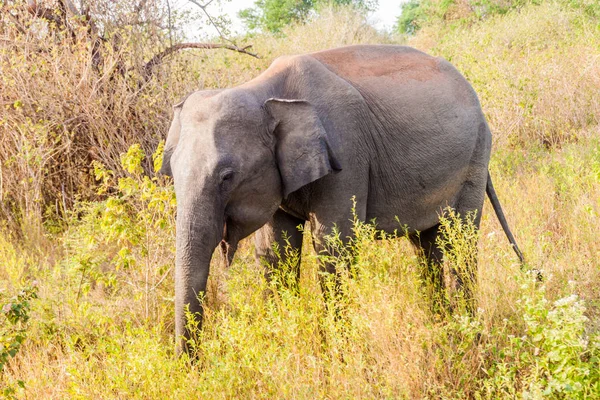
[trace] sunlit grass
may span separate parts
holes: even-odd
[[[299,288],[280,283],[290,281],[294,272],[285,266],[272,284],[265,281],[262,268],[254,263],[252,242],[244,242],[233,265],[226,270],[219,255],[215,257],[205,307],[205,324],[195,343],[196,362],[175,358],[172,331],[172,278],[164,281],[160,297],[151,302],[150,318],[145,318],[145,296],[130,283],[143,269],[142,265],[118,271],[119,278],[103,287],[101,278],[115,273],[113,260],[90,276],[80,269],[70,270],[73,261],[107,250],[116,240],[105,237],[104,247],[71,247],[73,252],[54,268],[42,268],[25,261],[0,270],[2,282],[12,282],[27,271],[40,282],[40,300],[35,302],[27,339],[21,352],[7,367],[3,379],[11,385],[23,379],[27,389],[17,389],[17,397],[72,398],[133,398],[192,397],[329,398],[503,397],[569,394],[577,398],[598,394],[598,295],[597,291],[598,265],[587,255],[599,251],[592,230],[599,217],[584,206],[573,214],[568,207],[583,201],[577,193],[597,193],[599,186],[594,168],[573,169],[570,163],[594,164],[597,151],[593,142],[538,155],[539,160],[512,163],[521,172],[502,173],[504,151],[495,156],[492,170],[499,195],[530,266],[543,268],[547,280],[540,287],[519,265],[490,208],[485,206],[479,244],[476,295],[477,312],[472,316],[464,310],[440,315],[431,312],[431,297],[420,279],[422,264],[405,238],[391,236],[379,241],[372,227],[358,223],[355,228],[358,237],[346,247],[336,243],[342,272],[340,296],[324,301],[319,284],[317,254],[304,248]],[[463,264],[471,245],[459,245],[468,224],[458,230],[452,222],[446,229],[457,251],[448,255],[445,267]],[[102,213],[73,224],[71,230],[89,234],[89,226],[107,217]],[[558,237],[541,222],[556,221],[564,235]],[[557,198],[556,189],[567,182],[571,185],[569,193]],[[16,257],[6,241],[1,252],[3,258]],[[145,200],[133,193],[132,204],[141,207]],[[141,244],[130,243],[129,247],[134,255]],[[154,231],[153,240],[164,240],[160,231]],[[149,257],[160,250],[151,245]],[[91,285],[87,291],[77,290],[83,284]]]

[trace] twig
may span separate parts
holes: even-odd
[[[253,46],[250,45],[240,48],[234,45],[214,43],[180,43],[169,47],[163,51],[157,54],[144,65],[143,70],[146,77],[148,77],[152,74],[154,67],[160,63],[163,59],[180,50],[192,48],[195,49],[226,49],[249,55],[259,59],[261,58],[256,54],[246,50]]]
[[[207,17],[210,23],[216,30],[219,35],[223,40],[233,44],[236,48],[237,47],[233,41],[225,37],[222,33],[217,24],[212,18],[210,14],[208,13],[206,9],[214,0],[210,0],[206,3],[205,4],[201,4],[196,0],[188,0],[200,8],[201,8],[204,13]]]
[[[7,15],[12,21],[13,22],[16,29],[22,34],[26,34],[26,32],[21,23],[16,16],[12,15],[12,14],[8,9],[8,8],[3,7],[0,9],[3,15]]]
[[[157,289],[159,285],[163,282],[170,273],[172,271],[173,267],[170,267],[160,279],[150,290],[151,291],[153,291]]]

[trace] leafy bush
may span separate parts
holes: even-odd
[[[293,1],[269,0],[260,0],[255,3],[255,8],[250,8],[240,11],[239,16],[251,30],[261,28],[274,32],[279,32],[283,27],[288,25],[293,22],[303,21],[314,6],[314,2],[309,0]]]
[[[0,291],[0,382],[3,381],[2,377],[3,369],[10,359],[16,355],[25,340],[27,336],[27,326],[30,316],[30,301],[37,297],[37,284],[34,282],[31,286],[24,288],[11,298],[7,299],[6,294]],[[3,397],[10,397],[16,392],[12,386],[8,385],[1,388]],[[16,383],[22,388],[24,388],[24,382],[20,380]]]
[[[591,398],[600,394],[600,337],[597,333],[589,335],[586,331],[587,318],[584,314],[586,310],[583,301],[575,293],[552,302],[547,299],[545,286],[536,287],[532,280],[523,284],[521,288],[522,296],[518,304],[518,310],[523,319],[524,327],[520,332],[509,334],[507,343],[500,349],[488,343],[488,349],[496,353],[500,356],[495,363],[485,370],[486,376],[484,393],[489,397],[519,396],[525,398]]]
[[[592,0],[412,0],[401,5],[401,13],[397,20],[396,29],[401,33],[413,34],[424,26],[438,26],[442,23],[450,27],[465,24],[469,24],[498,15],[503,15],[511,11],[519,10],[530,5],[540,5],[544,3],[555,3],[571,9],[581,10],[586,15],[593,18],[600,17],[600,4]]]
[[[253,8],[250,8],[240,11],[239,16],[245,23],[250,30],[261,29],[275,33],[280,33],[284,27],[294,23],[294,24],[305,22],[311,14],[318,13],[331,7],[342,6],[350,6],[357,11],[368,11],[373,9],[377,5],[377,0],[329,0],[325,1],[315,0],[257,0]]]
[[[420,25],[422,22],[423,16],[422,18],[423,8],[419,0],[412,0],[402,4],[401,9],[402,10],[400,15],[397,19],[396,26],[399,32],[408,34],[413,35],[420,29]]]
[[[164,178],[155,177],[151,178],[143,173],[144,153],[139,145],[133,145],[121,158],[122,168],[128,176],[115,178],[115,173],[98,163],[94,164],[95,178],[101,182],[97,194],[107,196],[103,201],[77,204],[73,215],[78,218],[72,221],[66,236],[66,243],[70,256],[68,262],[72,265],[73,273],[80,275],[77,297],[87,295],[91,289],[101,284],[101,291],[114,291],[125,290],[145,304],[140,319],[146,322],[155,319],[169,303],[164,303],[164,298],[172,297],[172,262],[174,255],[174,212],[176,204],[174,192],[171,186],[166,186]],[[159,169],[162,162],[163,143],[153,157],[155,171]],[[119,281],[130,282],[127,288],[120,287]]]

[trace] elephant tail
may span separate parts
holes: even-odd
[[[514,237],[509,227],[504,214],[497,196],[492,183],[491,176],[488,170],[488,174],[486,188],[486,192],[490,200],[499,221],[513,249],[517,255],[522,265],[524,265],[525,261],[524,257],[516,242]]]

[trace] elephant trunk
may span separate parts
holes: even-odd
[[[193,201],[186,201],[178,204],[176,243],[177,250],[175,276],[175,319],[176,340],[178,353],[184,352],[189,353],[190,349],[188,345],[189,341],[201,326],[203,311],[201,301],[206,288],[212,254],[222,238],[223,228],[223,212],[219,212],[210,206],[211,200],[198,198]]]

